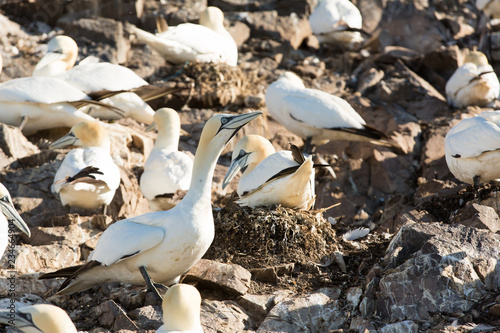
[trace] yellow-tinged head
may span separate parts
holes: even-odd
[[[34,76],[52,75],[56,75],[73,67],[76,61],[78,54],[78,47],[75,41],[71,37],[60,35],[62,36],[57,36],[50,40],[46,47],[48,47],[46,55],[42,58],[36,66],[33,73]]]
[[[224,15],[222,11],[216,7],[210,6],[200,14],[199,24],[204,26],[216,32],[220,32],[225,30],[224,25]]]
[[[196,288],[190,285],[184,284],[176,284],[169,288],[164,297],[162,305],[164,325],[164,329],[167,331],[187,331],[200,332],[201,330],[200,314],[201,298],[200,294]]]
[[[11,324],[9,315],[13,315],[14,326],[24,332],[30,333],[32,332],[55,333],[76,333],[77,331],[71,320],[65,311],[56,306],[48,304],[37,304],[35,305],[23,307],[12,313],[8,310],[0,311],[0,322],[7,324]]]
[[[472,63],[478,66],[488,65],[489,63],[487,58],[485,54],[479,51],[471,51],[466,55],[464,59],[464,63]]]
[[[109,138],[105,129],[98,121],[84,121],[79,123],[78,123],[72,127],[69,133],[52,144],[50,148],[61,148],[70,145],[78,145],[84,148],[95,147],[100,147],[109,151],[110,143]]]
[[[296,87],[305,87],[305,86],[301,78],[292,72],[288,71],[286,71],[279,77],[278,81],[284,81],[291,84]]]

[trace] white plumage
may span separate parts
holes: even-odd
[[[0,211],[1,209],[0,218],[0,258],[2,257],[5,250],[9,242],[9,220],[11,220],[15,226],[25,233],[31,237],[30,230],[24,221],[21,217],[17,212],[12,202],[10,194],[3,184],[0,183]],[[8,259],[15,259],[15,256],[11,257]]]
[[[0,310],[0,323],[8,325],[14,322],[14,327],[25,333],[77,333],[77,330],[67,313],[62,309],[56,306],[49,304],[34,304],[36,305],[27,306],[16,309],[12,312],[10,309]]]

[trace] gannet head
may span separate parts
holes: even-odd
[[[466,55],[464,59],[464,63],[472,63],[478,66],[488,65],[489,63],[487,58],[485,54],[479,51],[471,51]]]
[[[51,39],[47,45],[48,48],[47,53],[39,62],[35,67],[33,75],[43,75],[43,68],[56,61],[60,61],[65,63],[66,65],[61,68],[63,71],[68,70],[74,66],[78,53],[78,47],[75,41],[71,37],[60,35],[62,36],[57,36]],[[55,75],[60,73],[49,73],[49,75]]]
[[[303,82],[301,78],[292,72],[289,71],[282,73],[278,80],[279,81],[283,81],[288,83],[296,87],[304,88],[305,87]]]
[[[7,324],[11,324],[13,321],[15,327],[26,333],[31,333],[35,332],[40,333],[76,333],[77,331],[71,320],[65,311],[56,306],[48,304],[35,304],[37,305],[28,306],[18,309],[13,313],[8,310],[4,310],[0,312],[0,322]]]
[[[109,151],[110,143],[109,138],[103,126],[97,121],[83,121],[73,126],[68,134],[59,139],[49,146],[54,149],[72,145],[82,146],[83,148],[96,147],[100,147]]]
[[[259,135],[247,135],[238,142],[235,147],[232,154],[232,161],[224,179],[222,185],[224,189],[240,170],[241,170],[244,175],[251,172],[258,164],[268,156],[276,152],[270,141]]]
[[[216,32],[225,31],[224,24],[224,15],[222,11],[216,7],[210,6],[200,14],[199,24],[204,26]]]
[[[12,220],[15,226],[19,228],[23,232],[29,236],[31,236],[30,230],[27,225],[18,213],[15,208],[12,201],[10,194],[7,189],[4,185],[0,183],[0,208],[2,212],[8,220]]]
[[[156,129],[158,130],[158,135],[157,139],[155,143],[155,147],[159,149],[166,149],[177,150],[179,139],[180,134],[181,126],[180,118],[178,114],[174,109],[168,108],[161,108],[156,111],[154,115],[154,120],[146,129],[146,131],[150,131]]]
[[[165,294],[162,304],[164,327],[165,331],[188,331],[199,332],[201,328],[200,315],[201,296],[196,288],[190,285],[184,284],[178,284],[171,286]]]

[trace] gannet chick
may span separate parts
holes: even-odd
[[[239,205],[252,207],[279,204],[287,208],[310,209],[315,203],[314,182],[314,169],[311,155],[307,160],[296,160],[291,151],[283,151],[277,152],[268,140],[258,135],[247,135],[238,142],[233,151],[231,164],[223,181],[223,189],[232,180],[240,169],[243,173],[238,183],[237,192],[240,198],[237,202]]]
[[[225,63],[231,66],[237,66],[238,52],[237,45],[232,37],[224,27],[224,16],[222,11],[216,7],[209,7],[200,15],[199,24],[184,23],[174,27],[170,27],[165,31],[156,35],[134,27],[134,31],[139,41],[146,43],[161,54],[167,61],[176,64],[182,64],[189,61],[198,62],[202,62]]]
[[[47,52],[43,58],[36,65],[32,75],[35,76],[53,76],[68,70],[74,66],[78,55],[78,47],[75,41],[71,37],[60,35],[62,36],[56,36],[50,40],[47,46]]]
[[[500,1],[498,0],[476,0],[476,7],[479,11],[483,11],[488,18],[493,19],[499,19],[500,17]]]
[[[448,81],[445,88],[449,105],[458,108],[469,106],[491,106],[499,95],[500,89],[500,84],[498,78],[491,65],[489,65],[487,57],[482,52],[476,51],[472,51],[464,58],[464,64],[457,69]]]
[[[110,140],[104,128],[97,122],[80,122],[73,127],[68,134],[53,143],[50,148],[61,148],[70,145],[77,145],[83,147],[74,149],[67,154],[56,174],[51,189],[53,193],[59,193],[62,205],[66,205],[89,209],[103,208],[106,215],[106,208],[111,202],[120,183],[120,171],[110,155]]]
[[[445,156],[448,167],[454,176],[461,181],[470,184],[477,186],[488,181],[500,179],[500,168],[497,167],[500,162],[500,111],[485,111],[474,117],[463,119],[448,132],[445,138]]]
[[[36,305],[27,306],[17,309],[17,307],[13,313],[11,310],[0,310],[0,323],[12,326],[26,333],[77,333],[77,330],[67,313],[62,309],[56,306],[49,304],[34,304]]]
[[[263,112],[252,112],[247,114],[237,115],[220,114],[214,116],[207,121],[202,132],[195,156],[190,189],[182,200],[172,210],[149,213],[116,222],[103,232],[95,248],[91,253],[86,264],[67,268],[40,276],[41,279],[64,277],[66,278],[56,295],[65,295],[84,290],[98,284],[113,281],[135,284],[142,284],[145,280],[149,289],[154,291],[160,297],[152,281],[168,284],[178,282],[180,275],[188,271],[205,253],[213,240],[214,232],[211,199],[211,189],[213,173],[219,156],[226,144],[240,128]]]
[[[313,33],[318,39],[319,43],[324,43],[349,47],[354,45],[363,41],[363,38],[358,30],[362,29],[362,17],[360,12],[354,4],[348,0],[321,0],[315,8],[309,18],[310,25]]]
[[[193,161],[188,155],[183,152],[178,151],[179,138],[181,125],[179,115],[175,110],[168,108],[162,108],[156,111],[154,118],[158,131],[158,136],[153,148],[144,166],[144,171],[140,179],[140,189],[146,199],[148,200],[151,211],[158,211],[170,209],[176,205],[172,200],[173,195],[177,190],[181,190],[185,191],[189,189],[193,166]]]
[[[31,236],[29,227],[27,225],[18,213],[15,208],[12,201],[10,194],[4,185],[0,183],[0,208],[2,213],[0,215],[0,258],[2,257],[5,250],[9,242],[8,238],[9,234],[9,221],[12,221],[15,226],[30,237]]]
[[[304,139],[306,143],[304,153],[310,153],[313,149],[312,145],[319,145],[324,144],[331,140],[369,141],[375,144],[390,147],[398,151],[402,150],[397,144],[392,142],[385,134],[366,124],[362,117],[352,108],[350,104],[341,98],[319,90],[306,88],[300,78],[292,72],[286,72],[268,87],[265,98],[268,112],[288,130]]]
[[[164,325],[162,325],[155,333],[180,332],[204,333],[200,321],[200,314],[201,296],[197,289],[193,286],[185,284],[177,284],[170,287],[165,294],[162,304],[163,318]]]

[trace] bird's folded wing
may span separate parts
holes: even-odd
[[[450,132],[446,139],[446,143],[449,153],[453,156],[463,158],[475,157],[489,151],[500,150],[500,128],[495,124],[481,117],[474,117],[465,122],[463,121],[454,127]]]

